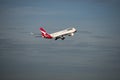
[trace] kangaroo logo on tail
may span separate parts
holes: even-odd
[[[51,39],[53,37],[45,31],[44,28],[41,27],[40,30],[42,37],[49,39]]]

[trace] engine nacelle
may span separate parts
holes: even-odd
[[[70,33],[72,34],[69,34],[69,36],[74,36],[74,33]]]

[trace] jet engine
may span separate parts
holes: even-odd
[[[75,33],[70,33],[69,36],[73,36],[74,34]]]

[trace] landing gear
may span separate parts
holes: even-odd
[[[64,40],[65,38],[66,37],[61,37],[61,40]]]
[[[57,38],[56,36],[55,40],[59,39]]]
[[[59,39],[64,40],[66,38],[62,36],[63,37],[56,37],[55,40]]]

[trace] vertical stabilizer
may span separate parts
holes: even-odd
[[[52,36],[46,32],[46,30],[44,28],[40,27],[40,30],[42,37],[49,39],[52,39]]]

